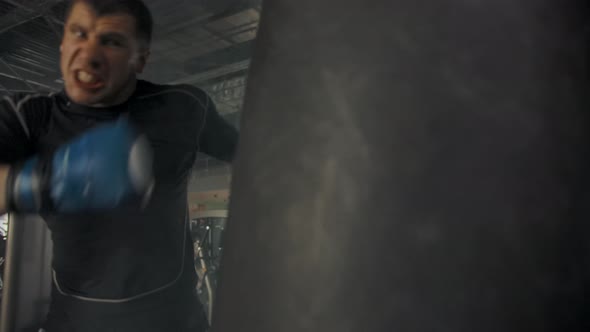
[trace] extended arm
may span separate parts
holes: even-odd
[[[200,151],[217,159],[228,162],[233,161],[238,143],[238,131],[220,115],[217,111],[213,101],[209,99],[207,106],[203,132],[200,138]]]

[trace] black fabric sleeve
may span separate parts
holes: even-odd
[[[233,161],[238,141],[238,133],[237,129],[225,120],[218,112],[212,99],[205,94],[206,100],[204,104],[204,108],[203,127],[199,136],[199,151],[222,161],[230,162]]]
[[[0,163],[12,163],[26,159],[35,153],[36,149],[36,144],[39,133],[39,127],[40,123],[44,122],[44,118],[48,115],[51,103],[48,97],[33,95],[14,95],[8,96],[0,97]]]

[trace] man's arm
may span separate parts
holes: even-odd
[[[231,162],[235,155],[239,136],[237,130],[230,124],[218,113],[212,99],[208,97],[204,127],[200,139],[199,150],[204,153],[222,161]]]
[[[24,161],[35,153],[35,147],[38,134],[41,127],[47,118],[50,109],[51,101],[50,97],[25,94],[19,94],[12,96],[0,96],[0,214],[8,213],[7,198],[7,177],[12,164]]]
[[[54,152],[38,151],[38,142],[42,134],[46,130],[52,103],[51,97],[37,97],[27,96],[21,99],[4,97],[0,98],[0,213],[11,212],[36,213],[47,211],[62,213],[76,213],[89,210],[93,211],[113,209],[126,202],[143,202],[149,199],[153,185],[152,168],[152,153],[145,137],[126,119],[100,125],[61,145]]]

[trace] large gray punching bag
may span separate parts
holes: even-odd
[[[213,322],[213,332],[374,332],[589,331],[590,281],[589,183],[590,135],[587,37],[590,26],[584,0],[430,0],[268,0],[263,3],[261,23],[246,95],[241,141],[236,162],[221,281]]]

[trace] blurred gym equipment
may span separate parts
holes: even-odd
[[[197,213],[196,217],[191,221],[190,228],[192,237],[194,242],[195,255],[195,267],[199,280],[197,287],[197,291],[202,302],[206,310],[209,321],[212,322],[213,309],[213,305],[219,277],[218,274],[223,248],[222,240],[227,218],[227,210],[211,210]]]

